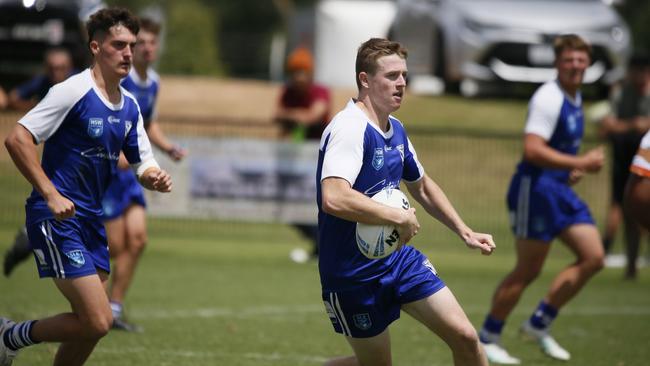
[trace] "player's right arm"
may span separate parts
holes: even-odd
[[[418,231],[420,226],[415,215],[415,210],[413,207],[406,210],[394,208],[378,203],[361,193],[353,189],[348,181],[342,178],[336,177],[329,177],[321,180],[322,204],[323,211],[331,215],[353,222],[360,222],[373,225],[384,225],[388,224],[396,226],[400,232],[400,240],[402,244],[408,242]]]
[[[43,170],[40,164],[36,147],[32,134],[22,124],[17,124],[9,134],[5,141],[5,145],[12,159],[19,170],[22,174],[42,196],[47,203],[50,210],[58,221],[64,219],[74,216],[75,212],[75,207],[72,201],[61,195]]]

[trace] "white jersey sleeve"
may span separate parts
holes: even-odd
[[[92,87],[89,79],[90,77],[89,70],[73,76],[61,83],[54,85],[40,102],[23,117],[17,122],[25,127],[33,136],[37,144],[46,140],[56,132],[72,108]]]
[[[558,86],[556,82],[552,81],[545,84],[538,89],[533,96],[529,104],[526,125],[524,130],[526,134],[534,134],[544,138],[547,142],[551,138],[558,122],[564,98],[564,94]]]
[[[331,177],[337,177],[342,178],[349,182],[351,186],[354,185],[363,163],[364,145],[365,132],[367,124],[364,120],[351,116],[344,112],[340,112],[332,121],[328,126],[323,134],[321,142],[321,150],[325,149],[321,173],[321,181],[326,178]]]

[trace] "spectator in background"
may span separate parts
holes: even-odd
[[[40,100],[44,98],[52,86],[65,80],[74,73],[72,59],[69,51],[63,48],[51,48],[45,53],[44,64],[45,72],[20,85],[11,91],[9,95],[9,107],[15,109],[25,110],[33,108]]]
[[[329,91],[326,87],[313,83],[313,75],[314,65],[313,58],[309,50],[303,47],[298,47],[289,56],[287,62],[288,81],[282,91],[274,118],[281,128],[282,138],[291,139],[296,142],[301,142],[307,139],[316,141],[320,140],[323,131],[329,119],[331,105]],[[295,227],[313,244],[312,257],[318,257],[318,229],[316,224],[296,224]],[[302,249],[295,249],[291,254],[291,258],[298,262],[303,262],[309,258],[309,254],[305,253]]]
[[[602,120],[600,126],[600,134],[611,142],[612,162],[611,201],[607,216],[603,243],[605,248],[605,252],[609,253],[618,227],[622,218],[624,224],[626,249],[626,263],[625,278],[632,279],[636,277],[637,271],[637,260],[641,235],[641,229],[622,209],[623,196],[626,183],[630,175],[630,166],[644,134],[650,127],[650,57],[643,53],[637,53],[630,60],[627,78],[620,88],[613,89],[611,100],[611,113]],[[616,257],[609,255],[608,263],[613,266],[617,265]]]
[[[650,230],[650,131],[644,135],[636,155],[634,157],[630,169],[631,174],[628,180],[624,194],[624,207],[626,214],[632,218],[646,230]]]
[[[8,104],[8,97],[4,89],[0,85],[0,110],[3,110],[7,108]]]

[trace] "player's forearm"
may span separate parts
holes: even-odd
[[[398,225],[402,223],[403,218],[400,214],[399,210],[377,203],[363,194],[351,188],[347,182],[342,179],[336,178],[327,178],[322,183],[321,189],[322,195],[322,209],[327,213],[345,220],[374,225],[382,225],[389,224]]]
[[[169,153],[174,147],[172,143],[168,140],[160,128],[158,123],[155,121],[151,121],[149,128],[147,130],[147,134],[151,143],[157,147],[164,152]]]
[[[426,212],[449,228],[458,235],[462,237],[469,229],[455,209],[446,195],[438,185],[429,177],[426,174],[421,180],[415,183],[411,183],[407,184],[409,191],[415,200],[420,203]]]
[[[550,147],[545,143],[537,143],[539,142],[530,143],[527,141],[524,147],[524,159],[529,162],[535,165],[543,168],[560,169],[568,170],[577,169],[583,169],[583,163],[580,157],[560,152]]]
[[[31,134],[21,125],[16,125],[5,140],[5,145],[15,165],[21,173],[29,182],[46,200],[57,192],[56,188],[43,170],[40,164],[36,147],[33,142]]]

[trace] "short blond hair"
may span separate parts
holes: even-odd
[[[356,70],[356,79],[357,87],[361,90],[361,84],[359,78],[359,74],[362,72],[366,72],[367,74],[374,75],[377,70],[377,60],[382,57],[395,54],[404,59],[406,59],[408,55],[408,51],[400,43],[391,41],[383,38],[372,38],[362,44],[358,49],[355,68]]]
[[[590,44],[586,42],[583,38],[575,34],[564,34],[566,35],[561,35],[555,38],[553,45],[556,59],[558,59],[563,51],[567,49],[574,50],[583,51],[587,53],[591,59],[592,53],[592,48]]]

